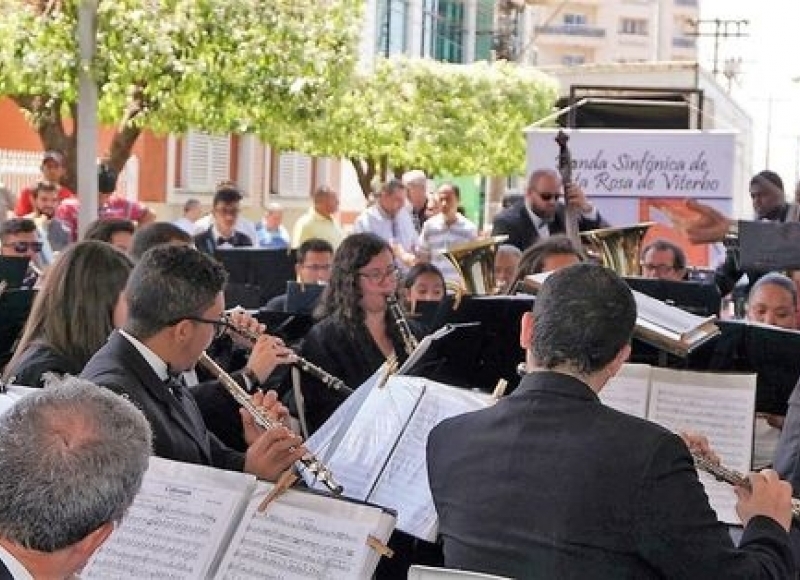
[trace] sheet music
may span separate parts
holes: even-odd
[[[627,363],[620,370],[600,391],[598,395],[603,404],[619,411],[642,418],[647,418],[650,387],[651,366],[650,365]]]
[[[728,374],[714,374],[653,368],[649,415],[650,419],[676,432],[687,431],[704,434],[726,467],[745,473],[750,469],[753,441],[753,424],[755,408],[756,375]],[[701,472],[701,477],[711,504],[721,521],[729,523],[741,523],[735,511],[736,498],[732,486],[715,480]]]
[[[219,546],[228,534],[230,523],[255,485],[255,478],[244,474],[170,461],[152,457],[141,490],[122,522],[109,539],[95,554],[80,576],[85,579],[127,579],[194,580],[208,577],[214,566]]]
[[[330,580],[371,578],[378,561],[377,555],[366,544],[367,536],[373,535],[385,542],[390,535],[394,518],[377,507],[362,505],[290,490],[272,501],[263,514],[257,511],[258,505],[271,488],[271,484],[261,483],[245,511],[245,516],[234,537],[215,577],[225,580],[296,580],[307,579]]]
[[[435,542],[437,530],[437,518],[427,478],[426,445],[429,432],[444,419],[488,406],[493,400],[488,394],[450,387],[419,377],[394,376],[390,379],[387,388],[391,390],[413,386],[413,390],[422,392],[420,404],[416,407],[374,489],[368,497],[369,501],[395,509],[398,513],[397,528],[419,538]]]
[[[420,399],[422,387],[417,383],[394,385],[392,377],[384,388],[374,388],[362,404],[357,414],[347,425],[347,431],[326,461],[327,466],[332,470],[337,480],[344,488],[344,496],[363,501],[367,499],[394,446]]]

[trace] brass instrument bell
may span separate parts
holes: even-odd
[[[443,252],[443,256],[451,263],[461,278],[463,288],[460,289],[464,294],[479,295],[495,294],[496,285],[494,270],[494,263],[497,247],[504,242],[508,236],[503,235],[473,241],[453,246],[447,251]]]
[[[590,249],[600,256],[604,266],[614,271],[621,276],[641,276],[641,263],[640,263],[643,240],[648,230],[656,222],[644,222],[630,226],[603,228],[584,232],[580,234],[584,241],[588,242]]]

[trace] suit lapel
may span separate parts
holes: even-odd
[[[135,374],[140,384],[150,395],[153,400],[158,401],[167,412],[172,420],[196,443],[205,459],[210,465],[211,455],[207,430],[198,407],[187,388],[183,400],[178,400],[168,389],[152,368],[133,345],[123,337],[115,333],[112,339],[125,343],[120,345],[125,360],[129,366],[130,371]]]

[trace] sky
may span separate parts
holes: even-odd
[[[741,59],[740,77],[731,86],[731,94],[752,116],[754,124],[754,151],[753,168],[755,172],[767,168],[777,171],[783,179],[786,191],[792,191],[800,178],[800,83],[792,80],[800,76],[800,3],[796,0],[700,0],[701,20],[715,19],[748,20],[747,37],[721,39],[719,54],[721,63],[728,59]],[[708,70],[712,69],[713,37],[700,38],[700,61]],[[721,76],[720,81],[724,87],[729,82]],[[713,25],[705,25],[704,31],[713,30]]]

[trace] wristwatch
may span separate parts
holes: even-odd
[[[731,221],[728,226],[727,230],[723,239],[723,244],[727,250],[735,250],[739,248],[739,221]]]

